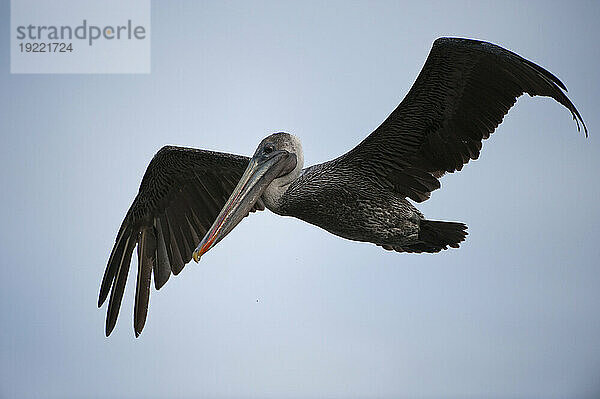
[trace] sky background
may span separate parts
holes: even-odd
[[[9,1],[0,1],[0,134],[1,268],[0,293],[0,397],[15,398],[345,398],[597,398],[600,393],[600,190],[597,179],[600,168],[600,45],[600,3],[596,2],[339,2],[152,2],[152,72],[148,75],[10,75],[9,70]],[[264,135],[285,130],[302,138],[306,165],[323,162],[349,150],[380,124],[402,99],[422,67],[434,39],[441,36],[471,37],[495,42],[549,69],[565,82],[591,133],[586,140],[567,111],[550,99],[522,97],[484,147],[480,159],[442,180],[442,188],[419,207],[428,218],[468,223],[470,236],[460,249],[433,255],[410,255],[384,251],[375,245],[344,240],[303,222],[265,212],[247,218],[197,265],[193,262],[159,292],[152,290],[148,322],[139,340],[134,338],[132,316],[135,272],[130,273],[119,321],[110,339],[104,336],[105,307],[96,309],[99,284],[119,226],[154,153],[165,143],[251,155]]]

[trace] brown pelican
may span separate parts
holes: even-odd
[[[449,247],[457,248],[466,235],[467,226],[461,223],[428,220],[409,201],[423,202],[440,186],[439,179],[446,173],[460,170],[469,160],[478,158],[483,143],[501,122],[504,116],[523,93],[551,97],[570,110],[579,130],[581,122],[587,137],[587,129],[578,111],[565,94],[566,88],[560,80],[548,71],[510,51],[486,42],[455,38],[440,38],[435,42],[419,76],[402,102],[377,129],[349,152],[330,161],[303,169],[301,142],[292,134],[276,133],[263,139],[251,158],[231,154],[168,146],[158,151],[147,168],[137,196],[130,207],[118,232],[101,285],[98,306],[102,305],[111,292],[106,323],[106,336],[111,333],[115,325],[124,291],[133,250],[137,244],[138,266],[134,313],[134,331],[138,337],[146,321],[152,273],[156,289],[161,289],[173,272],[176,276],[193,257],[196,261],[230,232],[248,213],[267,208],[276,214],[296,217],[347,239],[374,243],[388,250],[416,253],[434,253]]]

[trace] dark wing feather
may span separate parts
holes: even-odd
[[[149,300],[151,277],[154,273],[155,289],[160,289],[167,281],[172,273],[177,275],[192,258],[192,253],[214,221],[248,165],[249,158],[236,155],[168,146],[161,149],[151,161],[142,180],[138,194],[127,213],[119,231],[101,284],[98,306],[102,305],[110,294],[106,325],[106,336],[111,333],[116,323],[134,248],[138,248],[138,270],[134,314],[134,329],[136,336],[140,334],[145,324]],[[253,211],[265,209],[260,199],[254,206]]]
[[[331,167],[363,173],[380,184],[419,202],[426,200],[432,191],[440,187],[438,179],[445,173],[459,170],[472,159],[477,159],[482,146],[482,140],[487,139],[502,121],[504,116],[524,92],[532,96],[545,96],[553,98],[568,109],[577,123],[578,130],[581,122],[587,137],[587,129],[578,111],[565,94],[566,88],[557,77],[534,63],[498,46],[482,41],[454,38],[441,38],[436,40],[423,68],[405,99],[378,128],[355,148],[331,162]]]

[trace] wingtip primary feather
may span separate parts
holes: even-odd
[[[103,305],[107,298],[116,276],[118,268],[118,262],[122,257],[123,250],[127,242],[123,240],[126,234],[125,229],[121,227],[107,263],[107,266],[104,273],[99,292],[98,307]]]
[[[112,332],[114,328],[114,324],[111,326],[109,326],[108,321],[105,328],[105,336],[108,337],[109,337]]]
[[[142,231],[139,238],[138,247],[138,271],[135,298],[134,311],[134,330],[137,338],[143,329],[146,321],[148,310],[150,292],[151,278],[153,267],[155,261],[156,245],[156,239],[153,227]]]
[[[106,328],[107,337],[111,333],[115,326],[120,308],[129,271],[130,263],[133,250],[137,242],[136,238],[130,235],[126,240],[125,249],[120,260],[114,283],[112,287],[111,294],[107,311]]]

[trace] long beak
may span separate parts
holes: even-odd
[[[209,230],[199,244],[193,254],[193,258],[197,263],[201,256],[220,241],[223,238],[249,213],[255,203],[267,187],[282,171],[288,163],[287,160],[293,155],[286,151],[274,151],[266,160],[258,156],[253,157],[233,192]]]

